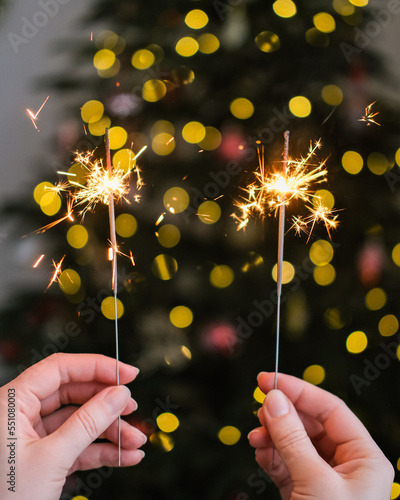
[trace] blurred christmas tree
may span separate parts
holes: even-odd
[[[64,215],[66,195],[47,190],[42,182],[57,183],[59,169],[81,176],[81,166],[74,160],[76,150],[104,157],[103,134],[109,126],[114,168],[132,169],[132,157],[145,145],[149,146],[138,160],[145,185],[139,192],[133,182],[128,201],[117,206],[117,229],[121,252],[134,255],[135,267],[129,259],[119,258],[119,297],[125,310],[120,320],[121,359],[139,366],[142,374],[131,388],[140,408],[130,420],[150,434],[146,460],[134,469],[96,472],[74,474],[65,487],[65,499],[81,493],[93,500],[117,495],[118,499],[220,499],[280,498],[256,463],[245,436],[257,423],[256,373],[274,368],[276,287],[271,274],[276,261],[277,219],[251,220],[245,231],[237,231],[233,207],[258,165],[257,150],[264,148],[266,164],[280,167],[284,130],[291,130],[290,154],[295,157],[307,154],[310,140],[322,139],[321,159],[328,157],[329,180],[318,193],[330,207],[340,208],[340,226],[330,243],[322,228],[316,228],[309,243],[289,232],[286,239],[287,282],[284,293],[280,370],[305,378],[339,395],[358,413],[389,458],[396,464],[400,439],[397,375],[397,321],[400,257],[398,216],[398,117],[392,101],[376,90],[376,82],[389,76],[373,49],[375,33],[397,17],[390,10],[370,11],[367,0],[304,1],[278,0],[271,6],[260,0],[169,1],[103,0],[81,22],[88,35],[84,46],[62,40],[56,49],[71,53],[71,68],[50,79],[52,91],[73,101],[57,127],[60,163],[39,171],[34,201],[9,205],[4,212],[19,219],[18,234],[26,234]],[[54,351],[114,353],[114,333],[104,299],[111,296],[110,265],[106,257],[109,237],[107,207],[101,206],[81,220],[66,220],[45,233],[28,237],[40,241],[45,257],[38,268],[44,272],[42,288],[22,293],[2,315],[1,356],[20,370]],[[64,255],[63,272],[44,295],[51,273],[51,255],[57,263]],[[300,215],[305,208],[294,204],[288,211]],[[378,100],[369,111],[364,108]]]

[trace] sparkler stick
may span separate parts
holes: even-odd
[[[282,273],[283,261],[284,245],[285,223],[285,203],[286,197],[283,193],[279,211],[279,221],[278,244],[277,269],[277,307],[276,330],[276,342],[275,365],[275,371],[274,388],[277,389],[278,370],[279,360],[280,323],[281,294],[282,290]],[[284,148],[283,175],[286,178],[289,147],[289,131],[285,131],[284,136]]]
[[[112,287],[114,299],[115,329],[116,359],[116,381],[117,385],[120,385],[119,376],[119,336],[118,327],[117,304],[117,244],[116,239],[115,218],[114,197],[113,192],[111,189],[108,196],[109,214],[110,235],[112,254]],[[106,164],[110,179],[112,175],[112,170],[110,149],[108,129],[106,129],[105,134]],[[118,465],[121,466],[121,418],[119,415],[118,420]]]

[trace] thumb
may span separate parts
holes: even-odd
[[[131,395],[130,391],[127,387],[122,385],[105,389],[92,398],[83,405],[75,412],[60,426],[58,430],[51,434],[48,438],[51,445],[63,458],[62,465],[69,469],[82,452],[108,428],[118,417],[127,405],[130,400]]]
[[[262,409],[262,413],[273,443],[283,462],[293,482],[304,479],[304,471],[306,467],[310,474],[314,472],[319,475],[323,466],[322,461],[307,434],[302,422],[299,417],[295,408],[288,398],[280,390],[271,390],[267,395],[264,401]]]

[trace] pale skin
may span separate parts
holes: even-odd
[[[118,415],[128,415],[138,407],[131,397],[129,389],[123,385],[134,380],[138,372],[136,367],[119,362],[120,386],[116,386],[116,361],[108,357],[92,354],[57,354],[50,356],[24,371],[21,375],[0,389],[0,472],[2,476],[0,483],[0,499],[5,500],[25,500],[29,498],[39,498],[43,500],[58,500],[67,476],[76,470],[87,470],[107,466],[118,466]],[[121,419],[121,466],[132,466],[140,462],[145,454],[139,449],[146,441],[146,436]],[[15,492],[9,491],[10,484],[6,483],[10,469],[10,449],[8,413],[8,400],[14,393],[16,404],[16,466]],[[92,443],[98,438],[107,439],[108,442]]]
[[[339,398],[317,387],[297,378],[282,374],[278,376],[278,390],[274,390],[274,373],[261,373],[258,378],[259,387],[267,395],[258,415],[262,426],[252,431],[249,435],[250,444],[256,448],[256,460],[271,478],[279,489],[283,500],[389,500],[394,474],[393,468],[361,422]],[[274,459],[273,463],[273,446],[275,446]]]

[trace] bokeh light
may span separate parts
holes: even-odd
[[[221,209],[217,202],[207,200],[200,205],[197,212],[199,220],[205,224],[214,224],[220,219],[221,215]]]
[[[185,18],[185,22],[187,26],[193,29],[200,29],[206,26],[209,20],[208,16],[207,15],[203,10],[198,9],[194,9],[187,13],[187,14]]]
[[[397,165],[400,166],[400,148],[398,149],[397,150],[395,154],[395,160]]]
[[[176,52],[180,55],[184,57],[190,57],[197,53],[199,49],[199,43],[192,37],[187,36],[180,39],[177,43],[175,47]]]
[[[273,4],[273,9],[276,14],[280,17],[285,18],[289,18],[294,16],[297,12],[296,4],[291,0],[276,0]]]
[[[122,237],[127,238],[132,236],[136,233],[137,229],[137,223],[136,218],[131,214],[127,213],[123,213],[118,215],[115,221],[115,228],[118,235]]]
[[[112,67],[115,61],[116,57],[114,52],[108,49],[100,49],[94,56],[93,63],[96,69],[99,70],[106,70]]]
[[[191,121],[184,125],[182,132],[182,136],[185,141],[191,144],[195,144],[201,142],[205,138],[206,132],[205,128],[203,124],[197,121]]]
[[[170,312],[169,317],[171,322],[175,327],[180,328],[185,328],[189,326],[193,321],[193,314],[191,310],[187,307],[182,305],[180,305],[173,308]]]
[[[208,151],[217,149],[220,145],[222,141],[222,136],[219,130],[214,127],[210,126],[205,126],[205,137],[198,143],[201,148]]]
[[[350,16],[355,13],[355,9],[354,5],[350,4],[349,0],[333,0],[333,7],[335,11],[339,14],[343,16]]]
[[[309,366],[304,370],[303,375],[303,379],[308,382],[314,385],[319,385],[324,381],[325,377],[325,369],[320,365],[315,364]]]
[[[333,209],[335,203],[335,199],[333,195],[330,191],[323,189],[319,190],[317,190],[314,194],[313,200],[313,204],[315,208],[320,204],[324,206],[329,209]]]
[[[39,183],[35,188],[33,192],[34,199],[39,206],[41,201],[42,196],[48,192],[50,188],[51,190],[54,186],[50,182],[46,181]]]
[[[233,100],[230,104],[230,111],[236,118],[244,120],[249,118],[253,115],[254,111],[254,106],[249,99],[240,97]]]
[[[97,122],[102,118],[104,111],[104,105],[100,101],[94,100],[89,100],[82,106],[81,111],[81,116],[83,121],[87,123]]]
[[[398,330],[399,328],[399,322],[397,318],[392,314],[388,314],[381,318],[378,325],[378,329],[380,334],[385,337],[391,336],[395,334]]]
[[[367,309],[372,310],[378,310],[382,308],[386,305],[387,300],[387,296],[385,292],[382,288],[373,288],[367,292],[365,298],[365,302]]]
[[[375,152],[373,152],[368,156],[367,161],[367,165],[369,169],[373,174],[378,175],[383,175],[388,169],[389,162],[388,161],[387,157],[381,153]]]
[[[289,102],[289,109],[293,115],[300,118],[304,118],[310,115],[311,111],[311,102],[306,97],[302,96],[297,96],[292,98]]]
[[[153,137],[151,145],[154,152],[155,153],[160,156],[166,156],[170,154],[174,151],[175,147],[175,141],[174,136],[169,133],[165,132],[161,132]]]
[[[76,294],[79,290],[81,286],[81,279],[79,274],[75,270],[71,269],[66,269],[62,271],[58,278],[59,287],[64,293],[68,295],[72,295]]]
[[[106,128],[110,128],[111,124],[111,119],[107,116],[101,116],[103,117],[99,120],[95,122],[91,122],[88,124],[89,132],[94,136],[103,136],[105,133]]]
[[[362,156],[358,152],[352,151],[346,151],[342,157],[342,165],[345,171],[353,175],[358,174],[362,170],[364,162]]]
[[[361,331],[354,331],[347,337],[346,342],[346,346],[347,350],[351,353],[356,354],[363,352],[366,348],[368,344],[368,340],[366,334]]]
[[[396,482],[393,482],[391,490],[391,500],[397,499],[400,495],[400,484]]]
[[[113,155],[112,162],[113,168],[124,171],[126,173],[130,172],[136,165],[135,154],[131,149],[121,149]],[[122,137],[121,140],[122,142]]]
[[[177,187],[173,187],[168,189],[164,195],[163,199],[164,207],[170,212],[175,214],[183,212],[188,207],[189,203],[189,196],[187,192],[183,188]]]
[[[329,33],[333,32],[336,28],[336,25],[335,20],[332,15],[329,14],[325,12],[321,12],[313,16],[313,21],[316,28],[323,33]]]
[[[176,259],[173,257],[165,254],[161,254],[156,256],[152,264],[152,271],[155,276],[160,279],[164,281],[169,280],[174,276],[178,269],[178,265]]]
[[[326,103],[332,106],[337,106],[341,104],[343,100],[343,93],[341,89],[336,85],[330,84],[332,85],[327,85],[323,87],[321,92],[322,98]]]
[[[280,48],[280,40],[277,34],[270,31],[263,31],[255,38],[255,42],[258,48],[262,51],[268,53],[274,52]]]
[[[253,393],[253,396],[255,400],[261,404],[262,404],[266,396],[266,394],[258,387],[257,386]]]
[[[164,432],[169,433],[174,432],[179,426],[179,419],[173,414],[169,412],[166,412],[161,414],[155,419],[160,430]]]
[[[199,36],[198,41],[199,47],[199,51],[204,54],[211,54],[215,52],[219,49],[220,45],[218,38],[214,35],[210,33],[204,33]]]
[[[171,435],[167,433],[161,432],[155,432],[150,436],[149,440],[152,445],[158,446],[164,450],[162,451],[169,452],[173,449],[175,444],[173,439]]]
[[[114,297],[107,297],[102,301],[101,306],[101,311],[104,316],[108,319],[113,320],[115,320],[115,306]],[[120,299],[117,298],[116,303],[117,301],[117,319],[121,318],[124,312],[124,308],[123,304]]]
[[[222,428],[221,428],[218,433],[218,439],[224,444],[230,446],[230,445],[234,445],[240,440],[241,434],[240,430],[237,428],[233,426],[226,426]]]
[[[127,140],[128,135],[125,129],[119,126],[116,126],[109,129],[109,145],[111,150],[114,150],[122,148],[125,144]]]
[[[142,91],[142,95],[143,99],[149,102],[156,102],[162,99],[165,95],[167,91],[166,85],[163,81],[156,79],[150,79],[143,84]]]
[[[323,266],[327,264],[332,260],[334,253],[333,247],[330,242],[321,239],[313,243],[310,249],[309,254],[311,261],[317,266]]]
[[[234,279],[234,273],[231,267],[224,265],[216,265],[210,273],[209,278],[211,285],[217,288],[225,288],[231,285]]]
[[[140,49],[135,52],[132,57],[131,62],[132,66],[136,68],[136,69],[143,70],[147,69],[153,65],[155,61],[155,58],[154,53],[147,49]]]
[[[336,276],[336,272],[334,267],[330,263],[325,265],[317,266],[313,272],[313,277],[316,283],[321,286],[328,286],[332,284],[335,280]]]
[[[180,239],[180,232],[179,228],[172,224],[165,224],[158,229],[157,233],[158,241],[160,245],[166,248],[171,248],[175,246],[179,243]]]
[[[370,0],[349,0],[349,2],[355,6],[360,7],[364,7],[368,5],[369,1]]]
[[[61,197],[54,191],[47,191],[41,196],[40,201],[40,207],[43,213],[49,216],[52,216],[58,213],[61,208],[62,202]]]
[[[295,274],[295,270],[293,265],[291,263],[287,261],[283,261],[282,264],[282,284],[286,284],[293,280]],[[273,267],[272,272],[272,276],[275,282],[277,281],[277,265],[276,263]]]
[[[69,229],[67,233],[67,240],[70,246],[77,249],[83,248],[86,244],[88,240],[88,233],[85,227],[81,225],[76,224]]]
[[[318,48],[325,48],[329,46],[330,40],[329,35],[321,32],[321,31],[314,27],[308,30],[307,31],[305,37],[307,42],[312,46]]]
[[[400,267],[400,243],[399,243],[397,244],[396,244],[392,251],[392,259],[395,264]]]

